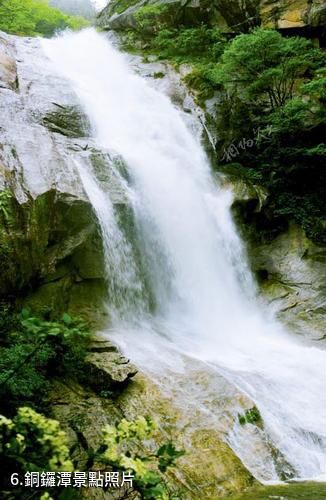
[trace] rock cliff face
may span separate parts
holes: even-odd
[[[137,22],[135,15],[141,7],[148,6],[164,6],[173,13],[173,21],[175,25],[182,24],[197,25],[203,22],[213,25],[217,25],[227,31],[239,29],[247,30],[249,27],[257,24],[259,12],[257,8],[257,4],[255,0],[244,0],[246,1],[234,0],[230,1],[224,0],[217,1],[197,0],[151,0],[131,1],[117,0],[110,3],[98,16],[98,24],[105,29],[124,29],[130,27],[137,27]]]
[[[262,295],[269,302],[270,307],[287,327],[296,334],[309,337],[317,342],[325,339],[326,321],[325,311],[326,277],[326,251],[324,247],[319,247],[308,239],[301,228],[291,222],[287,228],[283,228],[276,237],[272,237],[260,231],[258,222],[267,217],[264,211],[264,201],[266,194],[261,191],[258,186],[249,185],[243,181],[233,180],[232,185],[235,194],[234,213],[243,236],[247,242],[248,254],[252,269],[257,277]]]
[[[91,137],[91,127],[65,82],[58,81],[40,51],[38,40],[16,38],[0,35],[0,215],[1,219],[0,234],[1,267],[0,288],[2,296],[15,296],[37,309],[46,305],[57,313],[67,309],[74,313],[85,305],[84,311],[99,310],[94,305],[99,306],[105,294],[105,280],[101,236],[95,216],[84,190],[78,166],[82,163],[97,172],[102,167],[107,172],[112,172],[108,188],[117,206],[126,203],[112,169],[109,156],[97,150]]]
[[[268,28],[273,27],[279,29],[313,28],[317,30],[315,35],[325,36],[326,8],[324,0],[243,0],[216,0],[212,1],[202,0],[135,0],[112,0],[98,16],[98,24],[105,29],[123,29],[131,27],[137,27],[137,21],[135,15],[140,8],[146,5],[168,6],[173,11],[175,24],[199,24],[203,22],[216,26],[227,32],[239,32],[246,31],[251,27],[258,25]]]
[[[17,89],[17,72],[16,61],[13,55],[13,48],[11,43],[8,37],[4,34],[0,34],[0,88],[3,88],[13,90]]]
[[[310,1],[304,0],[264,0],[260,2],[259,11],[262,23],[264,27],[269,28],[287,29],[290,28],[302,28],[307,26],[316,27],[324,27],[326,22],[326,6],[324,0],[314,0]]]

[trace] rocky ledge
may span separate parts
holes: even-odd
[[[325,38],[326,8],[324,0],[262,0],[258,1],[252,0],[216,0],[212,1],[202,0],[128,0],[112,0],[98,16],[98,25],[105,29],[114,29],[121,30],[131,28],[137,28],[142,29],[137,18],[137,13],[143,6],[166,6],[166,13],[171,12],[170,22],[176,25],[198,25],[203,23],[219,27],[222,31],[230,33],[247,31],[250,27],[259,26],[284,30],[304,30],[312,36]]]

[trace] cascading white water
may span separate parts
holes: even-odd
[[[199,140],[187,126],[183,115],[167,98],[130,70],[127,59],[110,44],[105,37],[91,29],[77,34],[66,34],[54,40],[42,41],[44,49],[60,73],[69,80],[93,124],[98,145],[113,149],[122,155],[128,167],[131,179],[131,187],[135,192],[134,210],[140,246],[156,303],[156,314],[151,318],[135,310],[138,327],[133,324],[120,326],[124,319],[120,318],[113,326],[111,333],[124,348],[128,355],[148,370],[183,370],[176,365],[183,355],[198,360],[209,368],[225,375],[254,400],[262,415],[265,427],[273,443],[293,468],[297,478],[319,478],[326,475],[326,352],[300,343],[283,329],[255,299],[255,289],[230,213],[231,194],[218,187],[211,176],[208,162]],[[101,213],[100,223],[105,225],[105,213]]]
[[[111,304],[111,317],[118,317],[122,314],[129,317],[129,313],[130,309],[137,310],[141,307],[142,303],[143,288],[133,261],[133,256],[131,246],[124,236],[118,225],[113,205],[107,193],[104,192],[98,184],[95,175],[86,164],[82,164],[80,161],[74,160],[76,165],[86,193],[95,211],[101,230],[104,250],[109,297]]]

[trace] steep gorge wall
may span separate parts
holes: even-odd
[[[112,0],[98,16],[98,25],[105,29],[124,29],[137,26],[137,21],[135,14],[144,6],[168,6],[173,14],[175,24],[182,24],[197,25],[204,23],[219,27],[226,32],[244,32],[254,26],[262,26],[268,28],[310,30],[312,36],[325,37],[326,13],[326,6],[323,0],[216,0],[212,1],[202,0],[143,0],[139,1],[131,0]]]
[[[57,314],[68,310],[74,313],[101,314],[101,305],[105,296],[106,286],[101,235],[94,211],[84,191],[77,161],[83,162],[93,169],[106,169],[111,172],[109,156],[97,150],[92,140],[90,126],[74,97],[62,82],[58,85],[55,76],[49,74],[45,63],[40,56],[39,41],[30,39],[20,39],[1,34],[0,39],[0,253],[0,294],[2,299],[7,298],[29,305],[36,309],[47,308]],[[112,172],[110,187],[116,206],[124,206],[125,200],[117,186],[117,182]]]

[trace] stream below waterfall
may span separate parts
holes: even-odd
[[[262,481],[277,481],[283,478],[326,480],[326,352],[298,339],[283,328],[257,296],[257,291],[247,263],[244,249],[231,217],[232,194],[220,186],[211,173],[208,159],[200,140],[201,129],[196,117],[182,112],[155,84],[137,74],[131,67],[129,57],[119,52],[104,34],[88,29],[76,34],[66,33],[54,39],[41,41],[43,49],[53,64],[53,70],[69,81],[92,125],[97,145],[105,151],[110,150],[121,156],[128,170],[127,180],[123,180],[134,217],[136,241],[132,241],[117,221],[113,205],[94,175],[83,165],[79,165],[83,185],[97,215],[102,232],[111,293],[119,293],[119,300],[109,307],[112,321],[106,333],[141,370],[148,374],[188,412],[199,408],[202,421],[217,426],[215,401],[220,395],[214,394],[216,377],[222,376],[250,398],[258,408],[264,424],[264,438],[276,453],[261,457],[251,448],[243,428],[237,421],[237,408],[233,428],[225,438],[255,477]],[[206,373],[206,384],[198,386],[195,379],[197,373]],[[135,259],[133,247],[137,247],[141,259]]]

